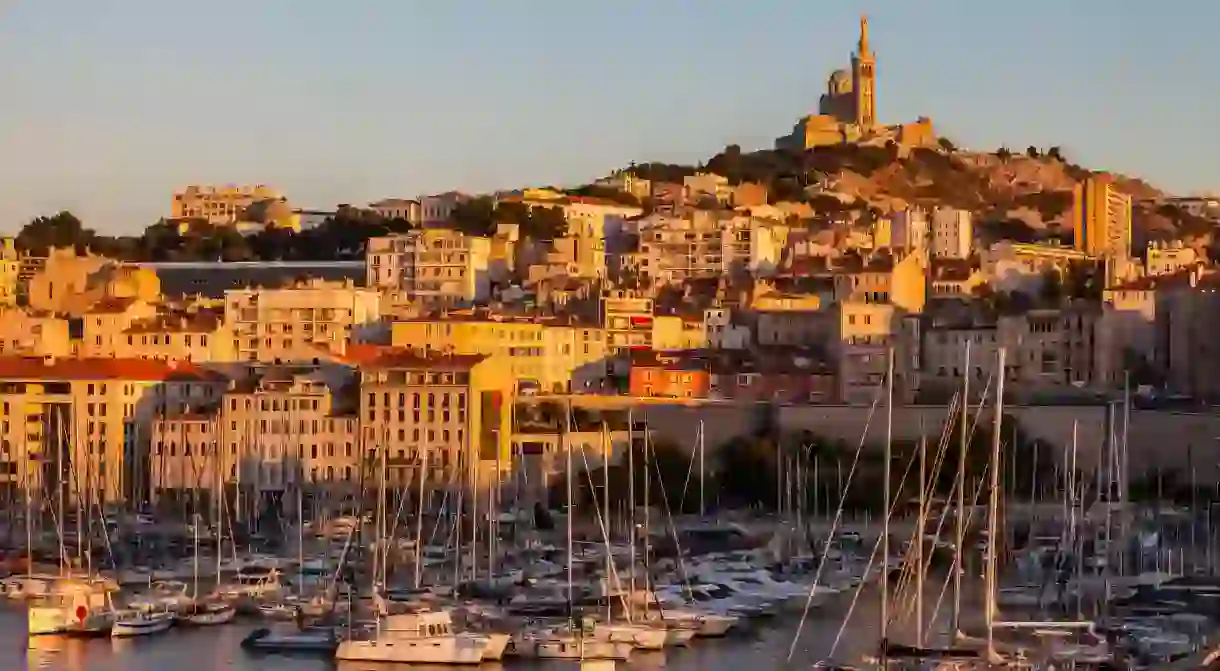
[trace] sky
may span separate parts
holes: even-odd
[[[168,213],[172,191],[188,184],[261,183],[278,187],[298,206],[318,209],[458,189],[474,192],[531,185],[585,183],[633,161],[696,162],[731,144],[763,149],[812,111],[832,69],[847,67],[863,11],[870,16],[870,41],[877,58],[879,120],[890,124],[929,115],[940,133],[971,149],[1060,145],[1069,158],[1089,167],[1137,175],[1175,193],[1220,189],[1220,94],[1215,67],[1220,63],[1220,3],[1192,0],[1116,3],[1111,0],[918,0],[749,0],[127,0],[0,0],[0,232],[14,233],[32,217],[68,208],[100,232],[134,234]]]

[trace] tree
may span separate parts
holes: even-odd
[[[1012,157],[1012,152],[1006,147],[1003,146],[996,150],[995,155],[1002,161],[1007,161]]]
[[[450,222],[456,230],[471,235],[487,235],[494,230],[493,215],[497,208],[494,200],[488,196],[481,196],[457,204],[450,217]]]
[[[1039,151],[1036,146],[1030,145],[1026,151],[1027,156],[1032,159],[1035,159],[1039,158]]]
[[[1057,146],[1053,146],[1048,149],[1047,153],[1047,157],[1056,161],[1062,162],[1066,162],[1066,161],[1062,154],[1061,147]]]
[[[954,143],[950,139],[946,137],[939,137],[938,142],[939,146],[945,151],[950,154],[955,153],[958,149]]]
[[[1061,272],[1056,268],[1047,268],[1043,273],[1042,282],[1040,289],[1040,296],[1045,303],[1051,305],[1057,305],[1061,302],[1064,293],[1063,286],[1063,280]]]
[[[37,217],[24,227],[17,235],[16,243],[19,248],[40,256],[46,255],[52,247],[62,248],[73,247],[83,251],[94,237],[93,231],[85,228],[80,220],[68,211],[62,211],[50,217]]]

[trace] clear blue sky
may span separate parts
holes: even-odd
[[[0,0],[0,230],[13,231],[34,215],[67,208],[106,232],[135,232],[168,212],[171,191],[188,183],[262,182],[281,187],[297,205],[319,208],[450,189],[483,190],[533,184],[582,182],[634,160],[696,161],[731,143],[763,148],[815,105],[830,70],[847,65],[861,11],[868,10],[879,75],[878,112],[884,123],[931,115],[940,131],[967,147],[1058,145],[1087,166],[1137,174],[1174,191],[1220,188],[1220,92],[1215,71],[1220,62],[1220,2],[1173,0],[1157,2],[940,0],[855,2],[824,0],[253,0]]]

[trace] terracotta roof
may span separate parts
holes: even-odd
[[[204,312],[192,315],[162,314],[150,319],[139,320],[132,323],[124,332],[128,334],[155,333],[210,333],[216,330],[220,324],[219,316],[213,312]]]
[[[345,353],[336,357],[339,360],[369,369],[409,369],[459,371],[468,371],[489,357],[482,355],[464,355],[433,352],[418,352],[413,350],[380,345],[358,344],[350,344]]]
[[[88,309],[88,313],[95,314],[117,314],[125,312],[133,305],[137,302],[137,298],[128,297],[126,298],[106,298],[96,302]]]
[[[932,275],[935,280],[951,282],[955,281],[959,282],[968,280],[973,273],[974,269],[969,260],[953,259],[937,259],[932,262]]]
[[[217,381],[225,379],[223,375],[187,362],[166,361],[147,359],[28,357],[20,356],[0,356],[0,380],[126,380],[149,381]]]

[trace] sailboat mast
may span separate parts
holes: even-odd
[[[565,407],[564,420],[561,426],[561,439],[560,443],[565,452],[565,484],[567,505],[566,518],[567,585],[567,611],[570,624],[572,620],[574,575],[573,570],[573,496],[572,481],[573,480],[571,446],[568,441],[571,415],[571,402],[569,398]]]
[[[637,532],[635,520],[634,464],[633,460],[634,446],[634,422],[632,409],[628,408],[628,438],[627,461],[629,521],[630,526],[629,543],[629,580],[630,598],[635,599],[636,540]],[[631,609],[627,609],[629,620],[631,615]]]
[[[999,495],[999,478],[1004,381],[1006,376],[1006,348],[1000,347],[998,354],[996,401],[994,411],[991,458],[989,463],[990,473],[990,486],[988,520],[985,612],[987,649],[988,660],[995,656],[994,637],[994,625],[996,614],[996,554]]]
[[[419,505],[416,517],[416,528],[414,554],[414,586],[417,590],[421,586],[422,572],[422,530],[425,502],[426,475],[428,464],[428,449],[422,450],[419,474]]]
[[[699,509],[701,518],[706,515],[705,498],[705,432],[702,418],[699,422],[699,440],[698,444],[699,456]]]
[[[888,634],[888,591],[889,571],[888,567],[890,551],[889,542],[889,521],[891,502],[891,478],[893,407],[894,349],[891,345],[888,352],[886,381],[887,411],[883,473],[882,552],[880,627],[884,659],[884,652]]]
[[[916,554],[916,586],[915,603],[916,645],[922,647],[924,643],[923,622],[924,605],[923,600],[924,587],[923,583],[924,575],[924,548],[925,518],[927,511],[926,491],[927,485],[926,459],[927,443],[922,420],[921,418],[921,433],[919,445],[919,474],[918,478],[919,508],[915,550]]]
[[[970,406],[969,385],[971,358],[971,343],[968,339],[965,344],[962,386],[962,395],[960,401],[960,428],[959,449],[955,487],[956,492],[955,541],[953,567],[953,578],[954,582],[951,637],[956,640],[960,630],[963,563],[965,536],[965,480],[968,446],[969,418],[968,410]]]
[[[605,587],[607,606],[607,622],[611,622],[610,613],[612,601],[609,597],[609,591],[611,584],[613,561],[610,543],[610,524],[609,520],[610,508],[610,483],[609,478],[610,448],[606,423],[603,419],[601,427],[603,490],[602,524],[604,537],[606,542],[605,553]]]

